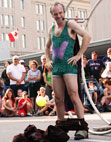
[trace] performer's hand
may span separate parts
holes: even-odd
[[[50,61],[47,61],[47,65],[49,69],[50,67],[51,71],[53,67],[52,64],[53,64],[52,60],[48,60]]]
[[[80,58],[81,57],[77,55],[75,56],[74,56],[70,58],[67,60],[67,61],[69,65],[72,61],[72,66],[74,66]]]

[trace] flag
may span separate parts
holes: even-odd
[[[11,42],[15,42],[16,39],[18,39],[18,29],[16,29],[16,30],[11,32],[11,33],[8,34],[8,36]]]

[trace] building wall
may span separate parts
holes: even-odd
[[[48,30],[51,25],[53,21],[53,20],[50,13],[50,6],[56,1],[48,0],[24,0],[24,6],[24,9],[21,9],[21,5],[20,2],[23,1],[23,0],[7,0],[13,2],[13,7],[11,8],[3,8],[5,7],[1,5],[0,10],[0,17],[1,15],[0,22],[0,40],[3,40],[3,33],[6,34],[7,34],[14,30],[18,28],[19,30],[19,38],[14,42],[16,43],[10,43],[10,49],[11,55],[16,55],[14,54],[20,55],[38,52],[40,51],[44,51],[44,45],[46,41],[48,34]],[[71,17],[79,16],[84,16],[85,13],[86,19],[90,11],[90,4],[89,0],[73,0],[73,1],[68,10],[70,18]],[[15,24],[6,26],[4,22],[2,25],[2,15],[6,15],[13,16],[13,19],[14,23]],[[40,30],[37,30],[37,22],[41,21],[41,23],[44,22],[44,28],[42,31],[41,27],[42,27],[41,25]],[[23,48],[22,36],[25,35],[26,37],[26,48]],[[58,2],[62,2],[66,7],[69,1],[70,0],[58,0]],[[43,7],[43,12],[41,15],[40,10],[37,14],[36,10],[37,10],[36,6],[39,6],[39,8]],[[25,19],[25,25],[23,28],[21,25],[21,17],[24,17]],[[80,25],[84,28],[85,23],[80,23]],[[41,44],[39,47],[39,40],[41,40]],[[4,40],[6,40],[5,38],[4,36]],[[87,29],[90,31],[92,30]]]
[[[93,41],[103,40],[107,39],[111,39],[111,0],[102,0],[94,12],[91,19],[92,25],[92,33]],[[93,5],[99,0],[90,0],[91,2],[91,7],[95,6]]]

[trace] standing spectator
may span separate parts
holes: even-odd
[[[5,68],[2,73],[1,75],[1,79],[2,77],[4,87],[3,88],[3,93],[4,95],[6,91],[9,87],[10,89],[10,80],[7,75],[6,72],[7,67],[11,64],[10,63],[9,61],[5,61],[4,64],[4,68]]]
[[[86,56],[84,54],[83,59],[83,66],[85,74],[85,77],[89,77],[90,75],[90,70],[87,64],[87,60],[88,61]]]
[[[107,51],[107,56],[103,57],[102,62],[103,60],[104,69],[106,67],[106,63],[109,62],[111,62],[111,49],[110,47]]]
[[[29,67],[30,65],[30,70],[28,72],[29,86],[29,92],[33,107],[33,111],[36,111],[36,106],[35,99],[37,95],[37,92],[40,88],[40,82],[41,74],[40,70],[37,69],[38,65],[38,62],[36,60],[32,60],[31,62],[30,60]]]
[[[22,92],[22,97],[18,102],[18,111],[17,112],[19,116],[27,116],[25,115],[31,116],[32,107],[31,100],[27,97],[29,96],[27,92],[25,91]]]
[[[87,63],[88,67],[90,70],[90,75],[91,75],[96,79],[97,79],[98,82],[100,77],[101,79],[101,73],[103,69],[103,62],[102,64],[101,60],[98,59],[98,55],[97,52],[93,51],[91,55],[91,59],[89,59]]]
[[[26,74],[25,77],[25,91],[29,92],[28,91],[29,89],[29,81],[28,76],[28,72],[30,69],[28,65],[25,65]]]
[[[46,62],[46,56],[44,55],[41,56],[41,61],[42,65],[41,65],[37,68],[41,71],[41,75],[40,84],[41,86],[45,86],[44,78],[43,77],[43,73],[45,68]],[[46,70],[45,70],[46,72],[48,71]]]
[[[48,95],[49,99],[52,99],[52,89],[53,91],[52,82],[52,72],[50,68],[46,65],[45,68],[47,71],[47,72],[44,71],[43,75],[46,88],[46,94]]]
[[[24,66],[25,66],[25,61],[24,60],[20,60],[19,63]]]
[[[19,57],[17,56],[13,56],[12,59],[12,64],[7,67],[7,74],[10,80],[10,87],[14,92],[15,98],[17,95],[17,90],[20,89],[24,90],[24,86],[25,72],[26,72],[24,66],[20,64],[19,63]]]
[[[16,103],[14,95],[13,90],[9,88],[9,90],[8,88],[3,98],[2,99],[2,115],[5,116],[15,116],[16,114]]]
[[[111,80],[111,62],[106,62],[106,67],[102,74],[101,75],[102,78],[110,78]]]

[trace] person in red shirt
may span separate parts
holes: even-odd
[[[1,112],[3,116],[8,116],[6,117],[11,116],[16,116],[16,103],[14,95],[13,90],[9,88],[9,90],[8,88],[3,98],[2,99],[2,107],[1,111],[3,112]]]
[[[23,97],[19,100],[18,105],[18,115],[21,116],[27,116],[25,115],[31,116],[32,106],[31,101],[28,97],[28,93],[25,91],[23,91],[22,96]]]

